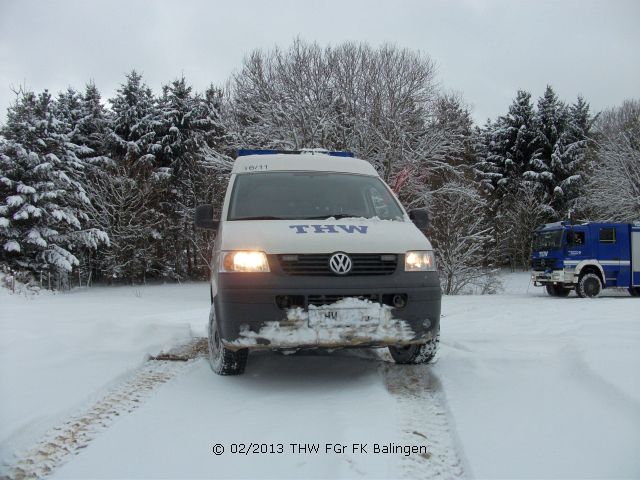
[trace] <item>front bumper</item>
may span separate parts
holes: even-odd
[[[250,348],[255,349],[309,348],[320,347],[333,348],[363,346],[378,346],[426,343],[438,333],[441,304],[441,291],[437,272],[397,272],[392,275],[331,277],[303,276],[291,276],[272,273],[217,273],[218,288],[213,307],[215,311],[223,343],[230,349]],[[308,297],[317,295],[351,297],[378,295],[386,297],[391,294],[406,294],[407,304],[402,308],[380,307],[380,320],[364,324],[357,319],[352,323],[332,324],[330,318],[321,324],[310,324],[308,312]],[[301,309],[283,309],[276,304],[276,297],[282,295],[304,297],[305,302]],[[369,308],[375,308],[373,304],[369,304]]]
[[[531,276],[534,286],[557,285],[574,285],[576,282],[573,269],[558,269],[560,270],[544,271],[534,271]]]

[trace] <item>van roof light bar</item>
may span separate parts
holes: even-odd
[[[343,157],[354,158],[354,153],[347,151],[331,151],[319,149],[286,150],[264,149],[240,149],[236,152],[238,157],[252,155],[261,155],[284,154],[304,154],[308,153],[313,154],[320,154],[338,157]]]

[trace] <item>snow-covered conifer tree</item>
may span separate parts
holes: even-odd
[[[1,193],[0,214],[0,254],[6,262],[18,269],[28,270],[34,273],[51,272],[59,274],[70,271],[80,263],[76,254],[83,249],[95,249],[101,244],[109,241],[105,232],[90,226],[85,211],[89,201],[81,182],[83,165],[76,155],[78,147],[69,141],[68,124],[56,117],[52,99],[48,92],[44,92],[36,96],[33,92],[22,92],[8,111],[6,124],[2,130],[3,141],[0,156],[0,189]]]
[[[158,208],[161,213],[163,237],[167,240],[160,251],[164,268],[164,275],[175,278],[185,278],[193,275],[195,265],[200,263],[195,246],[197,233],[193,225],[193,215],[198,202],[205,202],[206,185],[212,172],[202,166],[203,153],[212,130],[218,127],[214,119],[210,117],[211,111],[207,99],[198,94],[193,96],[191,88],[183,77],[162,88],[164,94],[158,99],[157,114],[155,121],[156,134],[154,144],[150,147],[156,158],[157,167],[153,178],[158,200]]]
[[[120,165],[124,165],[129,171],[138,173],[143,172],[148,173],[150,169],[155,168],[155,156],[149,152],[149,147],[155,138],[154,119],[156,115],[154,97],[149,87],[144,83],[140,74],[133,70],[126,76],[126,80],[117,91],[116,96],[110,100],[113,114],[112,121],[112,130],[109,140],[109,145],[112,152],[112,157]]]
[[[546,193],[545,201],[549,202],[552,198],[556,183],[552,170],[552,156],[566,123],[567,111],[565,104],[560,101],[551,86],[547,86],[544,94],[538,101],[537,106],[535,130],[537,147],[529,168],[525,173],[526,179],[533,181],[543,186]]]
[[[520,90],[510,107],[508,114],[499,118],[485,128],[488,139],[484,153],[479,160],[478,166],[485,185],[494,193],[492,196],[494,200],[499,200],[510,192],[518,189],[522,181],[522,175],[529,167],[536,148],[535,112],[531,100],[530,93]]]
[[[101,168],[91,169],[91,193],[93,202],[90,215],[95,222],[108,232],[112,246],[99,252],[97,260],[100,272],[110,281],[135,280],[141,281],[162,271],[157,253],[162,241],[161,216],[155,190],[149,186],[157,163],[155,155],[151,152],[156,132],[157,111],[153,94],[140,75],[134,70],[127,75],[125,81],[109,101],[112,107],[111,112],[105,115],[102,109],[98,92],[90,85],[85,93],[84,104],[84,115],[80,130],[98,149],[103,143],[107,160],[99,163]],[[101,132],[106,123],[106,132]]]
[[[86,163],[96,166],[103,167],[110,165],[114,165],[107,148],[111,126],[110,125],[111,120],[110,114],[102,103],[100,93],[94,83],[90,82],[86,86],[80,102],[80,117],[74,130],[73,142],[83,147],[82,157]]]
[[[591,117],[589,111],[589,106],[582,97],[578,97],[577,101],[568,107],[565,127],[553,149],[551,164],[551,172],[554,177],[555,185],[551,204],[558,218],[566,218],[575,207],[576,199],[580,196],[584,180],[584,171],[590,138]]]

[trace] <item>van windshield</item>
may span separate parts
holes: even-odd
[[[268,172],[236,175],[229,208],[228,220],[269,220],[292,219],[317,219],[355,217],[371,218],[376,217],[387,220],[403,220],[403,212],[386,185],[378,177],[352,174],[317,172]]]
[[[548,230],[544,231],[536,232],[533,237],[533,243],[532,248],[534,251],[547,250],[557,250],[562,248],[562,238],[563,230]]]

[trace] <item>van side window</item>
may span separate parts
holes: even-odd
[[[616,241],[615,232],[615,228],[601,228],[600,231],[600,243],[615,243]]]
[[[576,246],[580,246],[584,245],[585,241],[585,232],[581,232],[571,231],[567,233],[567,241],[568,245],[572,247]]]

